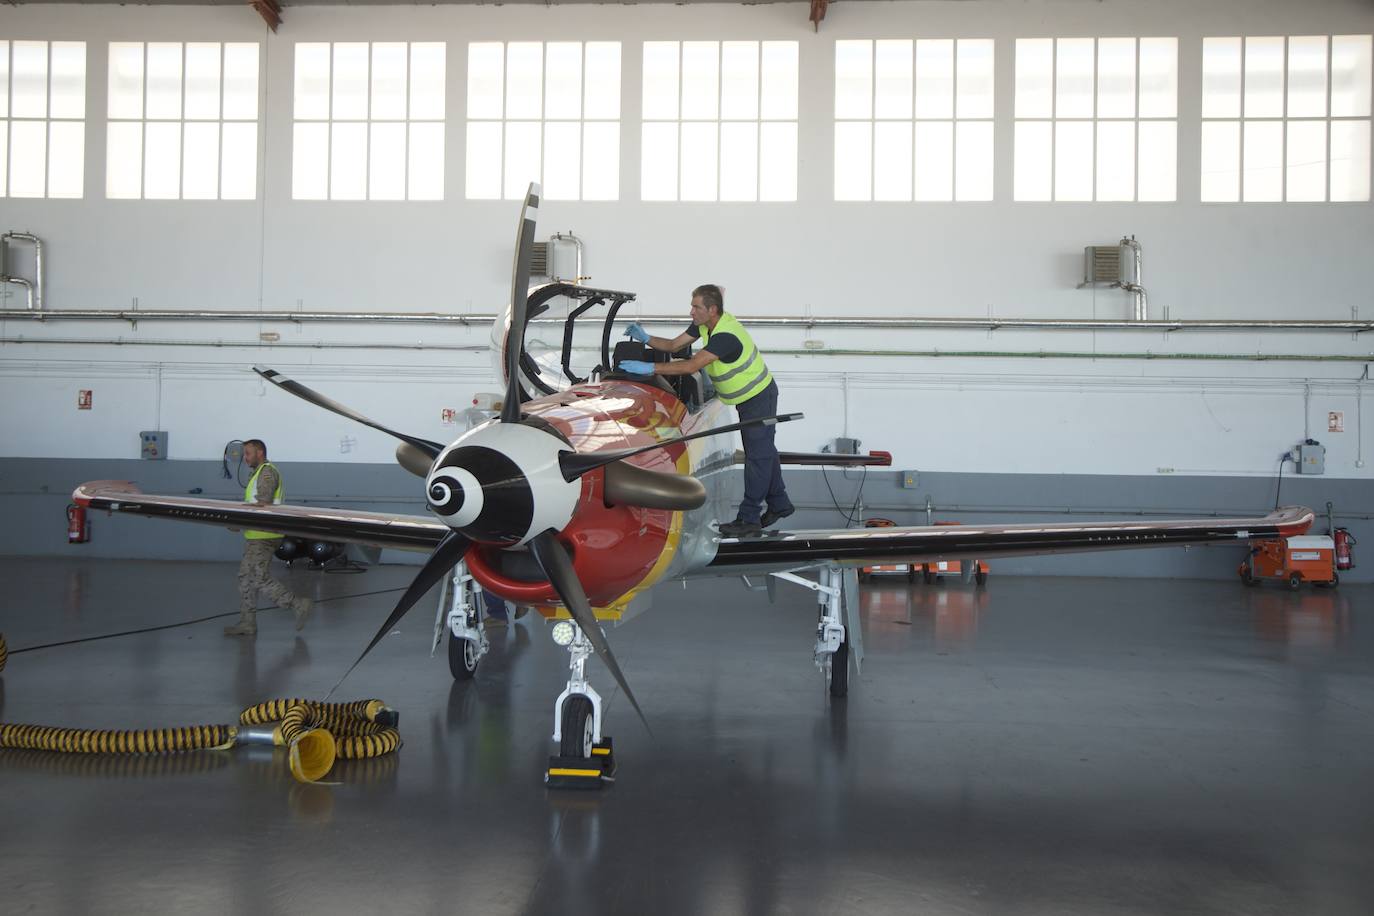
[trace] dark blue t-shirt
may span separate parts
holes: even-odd
[[[732,334],[723,332],[718,334],[712,334],[704,349],[713,354],[723,362],[732,362],[738,360],[742,354],[742,345],[738,338]],[[690,324],[687,329],[687,333],[694,339],[700,339],[700,332],[697,324]]]

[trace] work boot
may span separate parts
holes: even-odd
[[[765,511],[762,515],[759,523],[761,528],[767,528],[777,522],[794,514],[795,508],[790,506],[782,511],[776,511],[770,508]]]
[[[761,534],[762,530],[759,522],[742,520],[738,518],[731,522],[724,523],[719,526],[719,532],[722,537],[737,538]]]
[[[292,600],[290,606],[294,612],[295,618],[295,628],[298,632],[303,629],[313,609],[314,602],[311,598],[302,596]]]
[[[255,636],[257,632],[256,617],[256,610],[251,611],[241,611],[240,616],[236,624],[224,627],[223,636]]]

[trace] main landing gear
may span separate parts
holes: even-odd
[[[481,625],[481,617],[483,605],[481,590],[467,570],[465,563],[459,561],[450,579],[444,581],[437,610],[431,655],[436,652],[446,628],[449,634],[447,654],[451,673],[455,680],[471,680],[475,674],[480,660],[491,649]]]
[[[567,686],[555,702],[553,739],[560,746],[558,755],[550,757],[545,776],[547,785],[552,788],[596,789],[613,782],[615,769],[612,739],[602,734],[602,699],[585,677],[585,663],[594,651],[591,643],[578,625],[570,620],[560,620],[552,627],[552,636],[556,644],[566,647],[570,654],[570,676]]]
[[[859,617],[858,578],[856,569],[832,566],[817,568],[817,580],[806,579],[791,572],[772,572],[766,586],[772,598],[774,578],[807,588],[817,593],[819,608],[814,660],[823,675],[830,696],[837,699],[847,697],[851,654],[856,673],[861,669],[863,651]]]

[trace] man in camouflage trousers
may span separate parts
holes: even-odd
[[[240,616],[236,624],[224,628],[224,636],[255,636],[257,632],[256,613],[257,592],[262,589],[278,606],[291,608],[294,612],[296,630],[302,630],[313,607],[313,601],[306,597],[296,597],[269,573],[269,564],[282,539],[282,535],[266,531],[244,530],[245,548],[238,575],[241,604]],[[245,489],[244,502],[260,506],[282,504],[284,495],[280,472],[267,459],[266,447],[262,440],[252,439],[244,441],[244,461],[254,472]]]

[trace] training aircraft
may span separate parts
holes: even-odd
[[[531,184],[518,223],[509,307],[492,331],[505,388],[498,414],[446,445],[393,430],[267,367],[253,370],[283,391],[397,438],[398,463],[423,480],[428,517],[142,494],[128,482],[98,481],[78,486],[73,499],[86,508],[430,553],[426,562],[353,666],[437,583],[452,584],[448,615],[441,597],[439,622],[449,630],[449,661],[455,677],[471,677],[485,648],[476,586],[555,621],[552,638],[570,651],[570,681],[555,703],[553,737],[559,748],[544,777],[551,786],[598,786],[609,780],[615,764],[609,739],[604,736],[602,699],[586,678],[584,662],[596,653],[642,720],[642,712],[598,621],[621,621],[644,607],[646,592],[658,583],[693,576],[760,576],[771,594],[777,580],[812,589],[820,602],[815,657],[835,698],[846,695],[850,668],[862,663],[856,569],[864,565],[958,559],[971,571],[977,558],[1141,547],[1225,543],[1303,533],[1313,521],[1312,510],[1294,506],[1252,518],[1013,525],[859,528],[793,531],[724,539],[713,525],[733,517],[728,484],[739,457],[729,409],[715,397],[706,374],[640,378],[616,370],[621,361],[672,358],[629,340],[610,346],[617,313],[634,295],[558,281],[529,288],[540,188]],[[527,327],[558,296],[570,300],[559,363],[533,357],[525,345]],[[599,365],[584,378],[571,367],[574,322],[588,310],[604,305]],[[789,464],[889,464],[890,455],[822,456],[782,453]],[[753,422],[784,423],[801,415],[785,414]]]

